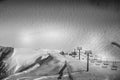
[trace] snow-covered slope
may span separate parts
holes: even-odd
[[[12,60],[10,57],[12,57],[14,50],[14,48],[10,47],[6,47],[0,46],[0,80],[10,75],[11,73],[12,75],[13,69],[10,69],[11,64],[9,63],[13,61]]]
[[[64,66],[66,60],[68,64],[71,68],[71,71],[81,71],[87,69],[85,68],[86,64],[83,63],[74,59],[74,58],[68,56],[64,56],[58,53],[60,52],[56,51],[48,51],[41,49],[43,50],[36,50],[32,53],[32,51],[28,51],[28,52],[31,52],[31,53],[26,53],[27,50],[22,51],[22,49],[16,49],[16,53],[20,50],[23,55],[26,55],[22,53],[25,52],[25,53],[27,54],[33,54],[34,52],[34,55],[33,56],[29,56],[29,58],[26,58],[19,62],[18,62],[20,59],[18,58],[25,57],[21,55],[21,57],[17,58],[17,62],[18,65],[20,65],[19,67],[23,65],[24,63],[25,65],[25,67],[31,65],[29,64],[33,64],[35,65],[30,68],[22,72],[14,74],[8,77],[7,80],[12,80],[13,78],[15,79],[23,77],[33,77],[38,76],[53,75],[58,74],[58,73],[63,66]],[[43,62],[42,61],[44,60],[45,59],[48,58],[48,60],[46,60]],[[67,72],[67,70],[66,68],[64,72]],[[41,61],[43,63],[41,64],[40,65]],[[15,55],[15,56],[19,57],[16,55]],[[37,62],[35,61],[38,60]],[[21,68],[16,68],[19,69]],[[27,63],[26,61],[27,59]]]
[[[59,75],[58,74],[61,69],[65,65],[65,61],[66,61],[68,66],[67,67],[69,68],[70,72],[78,72],[72,74],[72,75],[77,78],[74,80],[79,80],[80,78],[78,77],[80,77],[84,80],[96,79],[100,80],[104,80],[110,78],[112,77],[110,76],[115,76],[115,79],[118,80],[119,76],[117,76],[119,73],[114,72],[116,71],[112,71],[109,69],[104,69],[99,66],[97,66],[92,63],[90,63],[90,71],[88,72],[84,72],[86,69],[86,61],[78,60],[72,57],[67,55],[65,56],[61,55],[58,50],[53,50],[39,49],[21,48],[14,48],[14,50],[11,55],[5,56],[8,58],[3,59],[4,62],[8,64],[9,64],[9,66],[5,68],[12,74],[8,75],[8,77],[4,80],[15,80],[19,79],[24,80],[26,78],[28,80],[56,80]],[[55,78],[50,79],[49,77],[45,79],[39,79],[43,77],[44,76],[51,76]],[[66,68],[65,67],[64,74],[68,74],[68,69]],[[0,55],[4,53],[4,50]],[[6,53],[6,48],[5,51]],[[114,74],[118,74],[116,75]]]

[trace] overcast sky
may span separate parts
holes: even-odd
[[[103,1],[98,7],[95,3],[93,4],[86,2],[82,2],[82,1],[78,3],[76,2],[72,3],[66,2],[41,2],[37,0],[33,1],[23,1],[15,0],[13,1],[7,0],[0,3],[0,45],[2,46],[23,47],[36,48],[40,48],[57,49],[67,51],[71,51],[78,46],[82,46],[84,50],[92,50],[94,54],[97,54],[101,56],[106,55],[107,57],[120,58],[120,49],[109,44],[113,41],[120,43],[120,18],[119,14],[120,14],[118,5],[117,7],[113,4],[106,5]]]

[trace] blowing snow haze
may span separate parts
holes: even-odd
[[[111,42],[116,42],[120,45],[120,18],[119,13],[120,15],[119,1],[117,0],[78,0],[67,1],[69,0],[63,1],[64,0],[57,1],[53,0],[53,1],[44,0],[46,1],[40,0],[31,0],[27,1],[13,0],[0,0],[0,45],[6,46],[10,46],[20,48],[24,48],[22,47],[29,48],[40,48],[57,49],[66,51],[70,51],[74,48],[78,46],[82,46],[84,50],[92,50],[94,54],[98,54],[99,56],[103,56],[103,55],[112,59],[120,59],[120,48],[117,47],[112,45]]]

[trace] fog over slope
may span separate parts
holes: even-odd
[[[7,0],[0,3],[0,44],[6,46],[12,46],[20,48],[24,47],[29,48],[40,48],[57,49],[61,50],[70,51],[74,48],[78,46],[82,46],[84,48],[82,49],[87,49],[92,50],[94,54],[97,54],[102,57],[104,56],[108,58],[115,59],[120,59],[120,57],[119,53],[120,49],[111,45],[111,41],[115,41],[120,44],[120,38],[119,33],[120,35],[120,29],[119,25],[120,25],[119,7],[119,3],[115,3],[110,1],[106,2],[102,1],[95,0],[97,1],[91,0],[90,0],[91,2],[87,0],[78,2],[77,1],[73,2],[60,2],[54,1],[56,2],[38,1],[39,0],[32,1],[34,0],[26,1],[18,1],[20,0],[14,1]],[[57,33],[59,34],[53,36],[60,36],[56,38],[48,36],[47,35],[52,32]]]

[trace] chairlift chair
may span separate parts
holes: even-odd
[[[102,67],[103,68],[107,68],[109,64],[108,61],[104,61]]]
[[[102,61],[97,59],[95,64],[98,65],[99,65],[103,62]]]
[[[95,65],[100,65],[100,63],[95,63]]]
[[[117,67],[116,62],[113,62],[112,67],[111,65],[111,70],[117,70],[118,69],[118,65]]]
[[[95,60],[93,59],[90,60],[91,63],[95,63]]]
[[[102,67],[103,68],[107,68],[108,66],[103,64]]]
[[[102,63],[102,60],[97,60],[97,63]]]
[[[116,65],[112,65],[111,68],[111,70],[117,70],[118,67]]]
[[[109,65],[108,61],[106,61],[102,64],[106,65]]]

